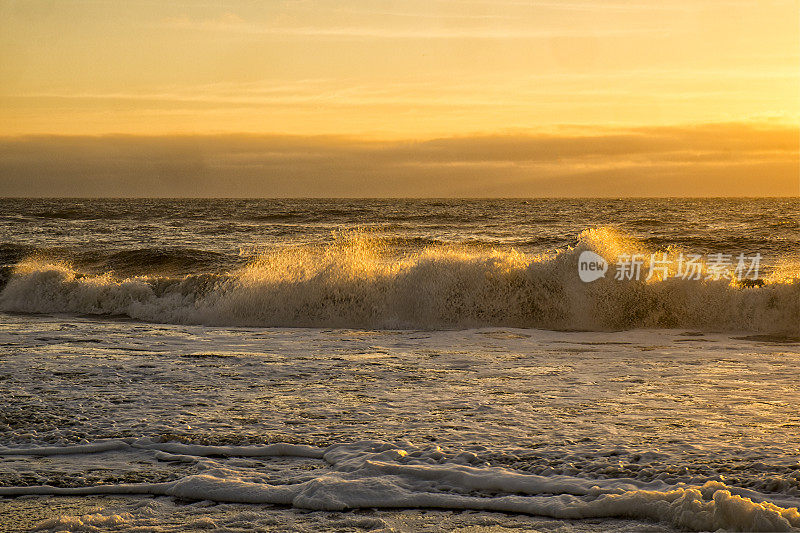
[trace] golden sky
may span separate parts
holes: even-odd
[[[270,143],[291,138],[317,146],[314,136],[336,137],[325,146],[348,146],[335,157],[350,157],[357,143],[407,143],[420,149],[434,139],[473,139],[488,156],[484,161],[436,161],[440,172],[467,179],[464,193],[509,195],[513,189],[495,190],[492,180],[501,172],[513,174],[519,184],[553,173],[569,176],[578,172],[641,166],[642,154],[557,153],[548,161],[515,152],[498,169],[498,157],[510,149],[503,143],[547,136],[573,142],[576,150],[587,136],[608,139],[633,133],[663,156],[665,148],[656,137],[669,131],[687,144],[671,148],[671,164],[696,170],[708,163],[709,153],[684,136],[687,127],[713,132],[715,125],[735,125],[759,146],[722,157],[725,147],[714,147],[716,165],[743,165],[770,173],[763,194],[798,195],[797,146],[764,145],[766,139],[795,139],[800,118],[800,0],[362,0],[346,1],[308,0],[173,0],[0,0],[0,150],[9,155],[0,161],[0,192],[18,193],[12,173],[46,164],[19,156],[20,136],[40,135],[36,143],[68,135],[93,154],[90,136],[115,134],[180,139],[197,136],[197,146],[210,150],[208,140],[227,133],[260,135],[259,153],[274,153]],[[270,187],[235,186],[228,195],[266,194]],[[199,153],[200,164],[212,166],[238,150],[223,154]],[[432,165],[421,152],[407,153],[406,167]],[[39,149],[48,162],[62,152],[54,141]],[[396,188],[376,187],[373,194],[404,195],[399,180]],[[103,174],[89,155],[81,160],[88,171]],[[341,161],[320,156],[335,172]],[[108,137],[109,151],[119,146],[119,137]],[[276,195],[290,194],[291,189],[273,189]],[[564,195],[576,188],[565,182]]]

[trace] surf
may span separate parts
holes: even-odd
[[[586,284],[577,276],[580,253],[591,251],[611,262],[632,254],[650,255],[651,250],[641,241],[612,227],[583,230],[575,246],[545,254],[524,253],[511,248],[429,245],[420,251],[400,253],[378,236],[358,231],[339,233],[329,244],[321,246],[303,245],[263,251],[250,258],[245,265],[220,274],[215,272],[175,276],[156,275],[121,277],[111,272],[87,275],[66,261],[49,261],[32,257],[16,263],[0,296],[0,310],[8,312],[59,313],[103,316],[120,315],[143,321],[214,326],[289,327],[332,327],[378,329],[458,329],[491,326],[547,329],[608,331],[641,328],[673,328],[791,335],[800,333],[800,276],[794,264],[781,264],[755,283],[726,279],[705,279],[710,267],[703,262],[699,281],[671,277],[620,281],[607,277]],[[674,258],[681,250],[671,248],[660,252]]]

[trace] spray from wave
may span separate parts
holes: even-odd
[[[399,329],[440,329],[497,326],[554,329],[607,330],[641,328],[691,328],[709,331],[739,331],[790,334],[800,333],[800,280],[793,271],[773,272],[760,287],[744,287],[726,279],[690,281],[677,278],[621,281],[605,278],[589,283],[580,282],[577,272],[578,257],[582,251],[592,250],[613,263],[621,254],[648,253],[641,243],[611,228],[584,230],[576,246],[550,255],[531,255],[509,250],[433,246],[398,258],[380,239],[361,233],[344,233],[327,247],[300,247],[264,253],[242,268],[223,275],[205,274],[177,278],[146,276],[119,279],[109,274],[91,276],[83,275],[67,264],[27,260],[18,264],[0,296],[0,307],[3,311],[127,316],[145,321],[226,326],[386,328]]]

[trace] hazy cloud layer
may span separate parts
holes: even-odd
[[[720,124],[687,127],[646,128],[576,134],[518,134],[458,137],[419,141],[367,141],[346,137],[259,135],[147,136],[33,136],[0,138],[0,196],[167,196],[276,197],[499,196],[800,196],[799,129],[764,125]]]

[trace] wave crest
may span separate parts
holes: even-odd
[[[420,252],[399,257],[379,239],[359,233],[345,233],[325,247],[305,246],[265,253],[253,259],[247,266],[224,275],[192,275],[179,278],[147,276],[118,279],[109,274],[87,277],[65,263],[49,263],[31,259],[18,264],[0,296],[0,308],[4,311],[117,315],[157,322],[235,326],[291,327],[326,327],[439,329],[490,326],[596,330],[646,328],[692,328],[710,331],[739,331],[793,334],[800,332],[800,278],[774,274],[760,287],[738,287],[726,280],[695,281],[676,279],[622,282],[607,278],[583,284],[577,276],[577,258],[583,250],[592,250],[613,263],[621,254],[648,253],[644,244],[609,227],[583,231],[576,246],[550,255],[531,255],[509,250],[431,246]]]

